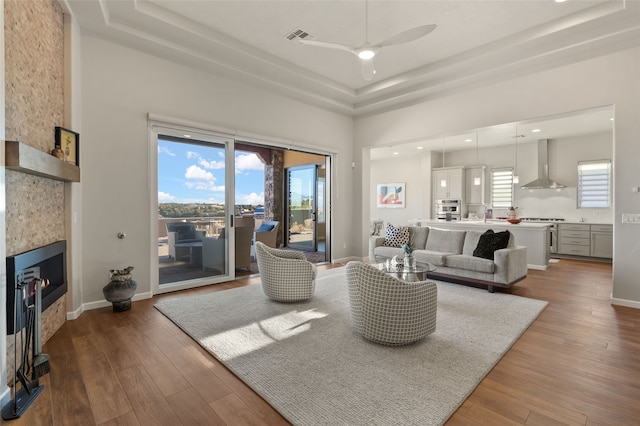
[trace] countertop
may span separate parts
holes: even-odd
[[[566,221],[559,222],[557,223],[564,224],[572,224],[591,225],[613,225],[613,223],[601,222],[587,222],[583,221],[583,222],[578,221],[564,220]]]
[[[431,220],[425,220],[419,221],[423,224],[443,224],[457,226],[455,225],[466,226],[489,227],[501,226],[508,227],[531,228],[539,229],[546,228],[551,224],[549,223],[543,223],[521,222],[518,224],[511,224],[505,220],[493,219],[489,219],[485,222],[484,220],[473,220],[451,221],[433,219]]]

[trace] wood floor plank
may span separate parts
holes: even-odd
[[[143,366],[137,365],[132,367],[121,370],[117,372],[118,378],[138,419],[144,419],[145,423],[156,425],[160,425],[173,426],[183,424],[172,409]]]
[[[256,413],[241,399],[236,394],[230,394],[223,398],[215,401],[214,401],[209,404],[223,420],[227,425],[248,426],[267,426],[267,424],[257,417]]]
[[[83,380],[96,422],[100,424],[125,414],[131,411],[131,407],[117,378],[95,336],[84,336],[73,339],[73,345],[78,354],[78,360],[79,370]]]
[[[177,416],[181,419],[182,423],[186,425],[196,425],[225,426],[227,425],[218,415],[192,387],[181,392],[175,394],[167,398]]]
[[[563,259],[545,271],[530,270],[527,278],[504,292],[547,301],[549,305],[446,423],[447,425],[478,426],[511,424],[536,425],[639,425],[640,421],[640,382],[638,366],[640,362],[640,310],[610,305],[611,264]],[[259,278],[247,278],[228,283],[157,296],[152,299],[134,302],[131,311],[116,314],[109,308],[87,311],[74,321],[67,321],[43,348],[51,357],[52,370],[48,378],[49,397],[42,398],[20,419],[7,423],[11,425],[53,424],[57,425],[144,425],[152,423],[142,414],[157,406],[162,414],[168,406],[181,423],[193,425],[208,424],[287,425],[287,421],[257,394],[153,307],[158,300],[203,294],[250,285],[259,285]],[[50,406],[51,418],[41,407]]]

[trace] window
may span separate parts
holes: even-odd
[[[611,160],[599,160],[597,161],[578,162],[578,208],[610,208],[611,179]]]
[[[497,168],[491,170],[491,203],[492,207],[503,207],[507,208],[513,206],[513,168]]]

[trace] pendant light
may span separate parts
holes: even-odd
[[[513,177],[513,184],[518,184],[519,182],[519,177],[517,173],[518,150],[518,138],[519,138],[517,125],[516,124],[515,143],[515,165]]]
[[[442,166],[444,169],[445,165],[445,140],[443,137],[442,142]],[[447,180],[445,179],[441,179],[440,184],[441,187],[446,187],[447,185]]]
[[[478,134],[476,131],[476,164],[479,164],[479,143]],[[474,177],[474,181],[473,182],[475,186],[477,186],[481,185],[481,177]]]

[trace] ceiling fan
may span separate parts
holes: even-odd
[[[412,42],[431,33],[437,26],[434,24],[418,26],[399,33],[375,45],[371,45],[368,40],[368,0],[365,3],[365,43],[359,47],[355,47],[334,43],[302,39],[298,40],[301,44],[348,51],[359,57],[362,61],[362,72],[363,78],[367,81],[371,81],[376,71],[373,63],[373,59],[382,48]]]

